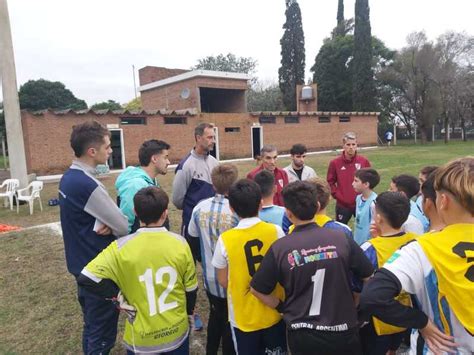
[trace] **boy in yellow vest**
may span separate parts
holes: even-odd
[[[450,162],[436,171],[434,186],[436,193],[436,206],[440,217],[446,226],[443,230],[418,237],[416,241],[410,243],[397,251],[365,286],[361,296],[361,311],[375,316],[385,322],[402,327],[419,329],[420,336],[417,343],[411,342],[413,354],[417,348],[426,353],[440,353],[454,352],[462,354],[470,354],[474,352],[474,211],[474,157],[465,157]],[[403,290],[415,296],[420,309],[406,307],[393,299]]]
[[[237,214],[240,220],[237,226],[225,232],[219,237],[211,264],[217,269],[217,278],[222,287],[227,288],[228,310],[236,354],[281,354],[286,354],[286,335],[285,326],[278,311],[265,305],[250,292],[250,281],[271,245],[284,234],[279,226],[261,221],[258,217],[262,197],[259,186],[253,181],[247,179],[243,179],[231,186],[228,197],[231,209]],[[283,298],[283,290],[280,285],[274,290],[277,297]]]
[[[377,226],[381,233],[380,236],[370,239],[361,245],[362,250],[372,263],[375,269],[379,269],[389,259],[392,254],[402,246],[416,238],[415,234],[402,232],[402,226],[408,217],[410,210],[410,203],[407,197],[403,194],[399,192],[383,192],[375,199],[375,214],[374,219]],[[363,350],[365,355],[384,355],[388,352],[393,355],[400,345],[406,329],[392,326],[384,323],[373,317],[369,323],[362,327],[360,332]],[[405,293],[398,300],[404,304],[411,305],[409,296]]]
[[[154,186],[149,186],[138,191],[133,200],[135,211],[140,221],[141,227],[135,233],[116,240],[85,266],[78,277],[78,283],[87,290],[99,296],[120,302],[120,309],[125,311],[128,316],[125,326],[124,343],[128,354],[154,353],[180,355],[189,355],[189,336],[190,328],[188,322],[193,313],[198,285],[196,277],[194,261],[188,244],[182,236],[169,232],[163,225],[167,217],[168,197],[164,191]],[[116,297],[119,288],[122,296]],[[124,297],[129,304],[123,304]]]

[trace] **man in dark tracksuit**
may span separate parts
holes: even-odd
[[[77,158],[63,176],[59,186],[60,214],[65,250],[68,271],[76,277],[80,275],[82,269],[104,249],[119,236],[127,235],[128,229],[128,221],[108,194],[106,189],[101,182],[96,179],[95,173],[96,166],[106,162],[111,153],[109,131],[94,121],[74,126],[70,141],[75,154]],[[84,322],[83,337],[83,350],[85,354],[107,354],[114,345],[117,331],[118,312],[112,302],[106,301],[78,286],[78,299],[82,309]]]

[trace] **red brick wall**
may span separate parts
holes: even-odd
[[[170,69],[162,67],[146,66],[146,67],[139,69],[139,85],[144,85],[153,82],[161,80],[187,72],[189,70],[179,69]]]
[[[251,125],[259,122],[259,117],[244,113],[219,114],[215,113],[202,113],[198,115],[187,117],[187,124],[164,124],[164,118],[159,115],[147,115],[147,125],[121,125],[124,139],[123,143],[127,166],[138,164],[138,150],[143,141],[154,138],[164,140],[171,145],[170,160],[175,163],[187,154],[194,145],[194,127],[200,122],[212,122],[218,127],[221,159],[251,157]],[[22,118],[28,173],[52,174],[65,172],[74,157],[69,142],[72,126],[91,120],[96,120],[104,125],[111,124],[120,124],[120,115],[109,114],[105,115],[97,115],[91,112],[84,115],[75,114],[57,115],[49,111],[41,115],[35,116],[23,110]],[[294,143],[304,143],[310,151],[342,146],[342,135],[349,131],[357,132],[359,145],[377,145],[377,116],[351,116],[351,122],[340,124],[338,115],[331,117],[331,123],[318,123],[318,116],[300,116],[300,124],[285,124],[283,115],[276,117],[276,124],[263,124],[263,144],[275,144],[281,153],[288,152]],[[239,127],[241,132],[225,132],[225,127]]]
[[[262,124],[263,130],[263,144],[271,144],[277,146],[280,153],[288,153],[294,143],[301,143],[306,145],[309,151],[323,150],[342,146],[342,136],[347,132],[352,131],[357,134],[359,145],[377,145],[377,116],[351,116],[351,121],[346,123],[339,122],[339,116],[331,116],[331,123],[319,123],[318,116],[300,116],[300,123],[294,124],[288,124],[284,122],[284,116],[276,116],[276,124]],[[251,156],[251,125],[259,123],[259,117],[246,114],[201,114],[202,121],[215,123],[219,130],[220,155],[221,159],[230,159]],[[225,132],[225,127],[240,127],[240,133]]]
[[[247,90],[248,86],[246,80],[226,79],[197,77],[191,79],[152,89],[141,92],[141,97],[142,105],[145,110],[166,109],[172,109],[174,110],[192,108],[196,108],[200,111],[200,104],[199,87],[217,88],[224,89],[228,89]],[[180,95],[184,88],[188,88],[190,91],[190,97],[187,99],[182,99]]]

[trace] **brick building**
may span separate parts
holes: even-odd
[[[288,152],[293,143],[303,143],[312,151],[340,147],[342,135],[348,131],[357,132],[360,145],[372,145],[377,143],[377,113],[347,112],[317,112],[316,85],[297,88],[298,112],[246,112],[246,94],[249,78],[246,74],[205,71],[191,71],[146,66],[139,71],[141,100],[144,110],[139,112],[101,110],[97,111],[88,110],[76,111],[69,110],[59,111],[46,110],[35,112],[22,111],[22,117],[28,172],[40,174],[62,173],[69,165],[74,156],[69,144],[70,131],[74,125],[93,119],[99,121],[111,131],[113,154],[109,161],[110,169],[119,169],[138,163],[138,148],[144,140],[155,138],[165,140],[172,146],[170,160],[176,162],[189,152],[194,143],[193,130],[199,122],[212,122],[216,125],[217,141],[214,155],[221,159],[253,157],[263,144],[275,144],[281,152]]]

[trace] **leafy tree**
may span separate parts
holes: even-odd
[[[138,97],[134,99],[125,104],[123,108],[130,111],[138,111],[142,110],[141,98],[139,97]]]
[[[433,43],[428,41],[426,35],[422,32],[410,34],[408,40],[408,46],[404,47],[400,51],[395,57],[393,64],[380,72],[378,76],[385,90],[390,97],[389,101],[391,114],[394,118],[398,118],[404,123],[411,135],[413,123],[420,129],[422,143],[426,141],[435,118],[439,116],[440,110],[439,92],[433,80],[434,69],[438,66],[439,59],[434,47]]]
[[[405,124],[410,132],[414,124],[419,128],[422,142],[426,142],[431,132],[432,125],[436,124],[447,132],[448,124],[453,126],[457,123],[461,125],[465,133],[472,113],[474,93],[474,81],[471,61],[473,57],[474,45],[474,38],[461,33],[448,32],[439,37],[436,43],[430,42],[424,32],[416,32],[409,35],[407,39],[407,44],[396,56],[392,64],[388,66],[377,74],[378,80],[381,84],[380,90],[385,96],[387,104],[387,109],[392,117],[401,121]]]
[[[53,109],[71,109],[78,110],[87,108],[86,102],[75,97],[71,91],[67,89],[63,83],[59,82],[53,82],[46,80],[40,79],[38,80],[31,80],[27,82],[20,87],[19,94],[20,107],[23,109],[38,110],[50,108]]]
[[[323,111],[353,111],[352,97],[353,93],[353,67],[352,69],[354,46],[354,35],[346,35],[325,39],[324,43],[315,59],[315,63],[311,69],[313,73],[313,82],[318,83],[318,108]],[[372,70],[376,72],[380,71],[394,57],[394,52],[388,49],[382,41],[373,36],[372,41],[373,52],[372,65]]]
[[[354,51],[353,66],[353,85],[352,89],[353,107],[355,111],[372,111],[376,109],[375,96],[375,91],[374,74],[372,68],[372,47],[370,19],[370,13],[368,0],[356,0],[355,5]]]
[[[113,100],[108,100],[108,101],[97,103],[91,106],[90,108],[93,110],[103,110],[107,109],[110,110],[118,110],[122,109],[122,106],[118,103]]]
[[[469,79],[472,78],[472,70],[470,76],[468,71],[464,70],[464,65],[471,66],[474,56],[474,36],[468,36],[467,34],[448,31],[440,36],[437,40],[436,47],[436,51],[438,55],[439,61],[437,68],[434,68],[434,80],[439,90],[441,109],[441,116],[446,133],[451,120],[453,124],[457,119],[465,132],[465,124],[463,112],[463,106],[473,102],[472,95],[470,101],[467,96],[462,100],[464,90],[469,91]],[[447,142],[448,135],[445,135],[445,142]]]
[[[255,76],[257,64],[256,60],[250,57],[238,57],[232,53],[228,53],[227,55],[220,54],[216,56],[208,56],[204,58],[198,60],[198,63],[190,69],[197,70],[204,70],[221,71],[228,72],[245,73],[253,76],[252,81],[253,83],[257,81]]]
[[[247,93],[247,107],[249,112],[264,111],[283,111],[285,110],[282,99],[282,95],[277,82],[266,85],[258,81]]]
[[[281,47],[281,66],[279,70],[279,86],[283,96],[283,102],[287,110],[296,110],[296,84],[304,84],[305,60],[304,35],[302,25],[302,20],[300,8],[296,0],[287,0],[286,21],[283,26],[284,32],[283,36],[280,41]]]

